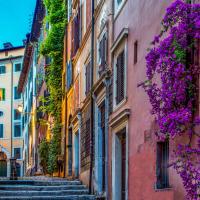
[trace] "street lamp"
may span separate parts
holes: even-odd
[[[18,108],[17,109],[19,113],[23,113],[23,106],[22,105],[18,105]]]

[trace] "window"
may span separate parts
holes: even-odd
[[[21,99],[21,95],[18,91],[18,88],[16,87],[14,87],[14,98],[15,100],[20,99]]]
[[[21,165],[18,163],[16,163],[16,171],[17,177],[20,177],[21,175]]]
[[[117,56],[116,65],[116,88],[115,86],[116,90],[115,92],[116,96],[116,104],[119,104],[125,97],[125,54],[124,50]]]
[[[16,108],[14,111],[14,120],[20,120],[21,118],[21,114]]]
[[[5,101],[5,88],[0,88],[0,101]]]
[[[76,16],[74,18],[72,24],[72,41],[71,39],[72,45],[71,43],[72,47],[72,57],[74,57],[75,56],[80,44],[80,12],[78,12]]]
[[[4,129],[3,124],[0,124],[0,138],[3,138],[4,136],[4,132],[3,134]]]
[[[169,145],[168,141],[164,141],[166,142],[158,142],[157,145],[157,154],[156,171],[156,178],[157,176],[156,188],[159,189],[168,188],[169,186],[169,178],[168,169],[169,151]]]
[[[21,137],[21,125],[19,124],[15,124],[14,127],[14,137]]]
[[[21,152],[21,148],[14,148],[14,158],[19,159],[23,158],[22,157]]]
[[[100,38],[98,45],[98,58],[99,72],[100,77],[101,75],[105,69],[106,68],[107,58],[107,36],[105,32],[104,32],[102,36]]]
[[[81,5],[81,38],[83,38],[86,31],[86,0],[82,0]]]
[[[16,65],[15,63],[15,69],[14,67],[15,71],[16,72],[20,72],[21,70],[21,63],[17,63]]]
[[[134,64],[136,64],[138,59],[138,43],[139,42],[135,41],[134,46]]]
[[[123,5],[126,0],[114,0],[115,6],[115,13],[117,14]]]
[[[6,72],[6,67],[4,66],[0,66],[0,74],[5,74]]]
[[[91,87],[91,73],[90,75],[91,71],[91,66],[90,61],[86,66],[85,71],[86,69],[85,73],[86,83],[86,88],[85,92],[86,96],[90,91]]]
[[[2,112],[4,111],[0,111],[0,117],[2,117],[4,113]]]
[[[70,60],[69,63],[65,64],[67,65],[67,78],[66,76],[67,80],[67,89],[69,89],[72,83],[73,76],[72,69],[72,63]]]

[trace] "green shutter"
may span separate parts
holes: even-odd
[[[2,89],[3,95],[3,101],[5,101],[5,88]]]

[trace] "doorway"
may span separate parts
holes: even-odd
[[[127,143],[126,128],[123,128],[123,129],[116,133],[114,137],[113,154],[113,179],[114,181],[113,180],[114,199],[117,200],[126,200],[127,186]]]
[[[97,160],[96,158],[97,164],[97,176],[98,188],[98,192],[101,193],[105,191],[105,166],[106,168],[105,161],[105,157],[106,153],[105,148],[106,150],[105,143],[105,102],[103,102],[98,108],[98,122],[97,139]]]
[[[79,173],[79,159],[80,161],[79,156],[80,158],[79,153],[79,131],[77,131],[74,136],[74,147],[75,153],[74,151],[75,155],[75,177],[77,177],[78,179]]]
[[[68,176],[72,176],[72,158],[73,156],[72,153],[73,155],[72,150],[72,127],[69,127],[68,132]]]
[[[4,152],[0,152],[0,177],[7,177],[7,157],[5,153]]]

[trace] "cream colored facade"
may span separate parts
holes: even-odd
[[[5,89],[5,100],[0,101],[0,112],[3,114],[0,117],[0,122],[3,126],[3,138],[1,134],[0,141],[0,152],[6,153],[7,161],[7,176],[10,176],[10,163],[9,159],[15,156],[16,150],[20,151],[20,159],[17,159],[18,167],[18,174],[19,172],[21,177],[23,174],[23,147],[24,141],[22,133],[22,116],[15,120],[14,115],[14,110],[18,108],[18,105],[22,104],[22,98],[18,99],[14,99],[15,95],[14,87],[17,87],[21,71],[21,70],[15,70],[16,64],[21,64],[21,68],[22,70],[22,66],[24,51],[24,45],[19,47],[12,47],[5,49],[0,50],[0,67],[5,65],[5,73],[0,74],[0,89],[3,88]],[[15,125],[18,125],[18,130],[21,129],[21,137],[14,137]],[[0,164],[0,176],[4,176],[1,170],[3,170]],[[12,91],[13,89],[13,97],[11,100]],[[12,135],[12,143],[11,140],[11,133]],[[12,147],[12,153],[10,152]],[[19,147],[21,149],[15,149]],[[5,173],[5,168],[4,171]]]

